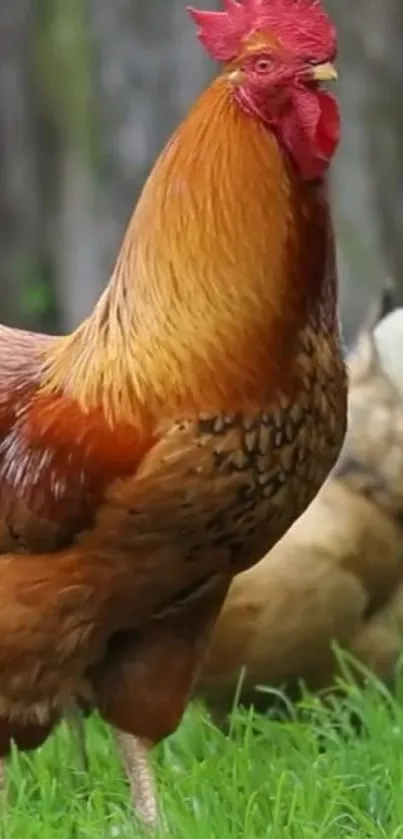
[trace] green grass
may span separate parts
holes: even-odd
[[[312,700],[306,702],[305,721],[276,722],[239,712],[234,713],[231,734],[227,737],[216,730],[201,710],[191,709],[178,733],[156,751],[159,783],[164,812],[169,828],[163,835],[179,839],[265,839],[333,839],[385,837],[393,839],[403,836],[403,689],[395,703],[385,690],[373,684],[362,694],[352,689],[347,708],[339,708],[336,713],[325,710]],[[91,767],[90,779],[81,774],[74,744],[64,726],[34,757],[14,753],[9,768],[9,805],[2,814],[0,836],[5,839],[108,839],[142,836],[131,815],[126,786],[107,732],[97,719],[88,724]],[[365,731],[358,738],[349,726],[351,710],[364,721]]]

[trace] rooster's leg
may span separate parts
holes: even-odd
[[[149,826],[157,825],[158,815],[157,798],[153,773],[148,760],[148,752],[151,745],[119,730],[114,729],[115,738],[117,743],[118,752],[123,764],[130,785],[133,808],[143,822]],[[73,703],[65,708],[65,720],[77,744],[82,771],[89,773],[89,764],[85,736],[85,727],[83,717],[77,704]]]
[[[114,729],[119,755],[121,759],[129,782],[134,810],[146,826],[155,827],[158,822],[158,808],[156,788],[153,771],[149,761],[149,751],[151,744],[124,732]]]
[[[106,656],[91,672],[92,687],[101,716],[118,731],[126,733],[118,736],[121,756],[125,764],[131,782],[137,814],[149,824],[155,824],[157,811],[156,796],[147,754],[148,748],[162,740],[176,729],[189,700],[196,675],[213,626],[228,590],[229,580],[221,578],[204,597],[196,598],[159,616],[139,631],[118,633],[111,638]]]

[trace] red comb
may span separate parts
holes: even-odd
[[[301,57],[324,59],[333,58],[336,51],[336,31],[319,0],[242,0],[223,0],[224,11],[205,11],[189,8],[188,10],[198,29],[198,38],[213,59],[221,61],[228,61],[238,56],[242,47],[242,43],[257,31],[266,31],[276,37],[288,48]]]

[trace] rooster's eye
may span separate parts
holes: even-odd
[[[272,58],[268,57],[262,57],[255,60],[254,69],[259,73],[265,74],[271,71],[274,63]]]

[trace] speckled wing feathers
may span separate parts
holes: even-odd
[[[65,395],[48,402],[36,390],[35,368],[24,378],[14,371],[19,402],[12,402],[12,393],[0,395],[0,507],[3,531],[3,569],[0,578],[0,601],[9,608],[0,610],[0,715],[45,723],[74,693],[104,711],[112,722],[135,733],[157,738],[177,724],[213,619],[221,605],[232,576],[257,561],[275,543],[312,498],[337,457],[344,431],[344,406],[337,378],[343,371],[334,368],[332,351],[311,339],[292,397],[277,395],[265,406],[242,413],[212,415],[162,425],[141,442],[131,428],[110,429],[97,413],[85,417]],[[157,707],[151,695],[164,684],[167,707],[165,720],[129,715],[123,692],[120,704],[110,703],[111,679],[118,667],[128,697],[137,692],[149,708]],[[14,460],[5,446],[13,439],[17,456],[24,450],[24,477],[3,468]],[[311,348],[317,345],[321,363],[314,365]]]

